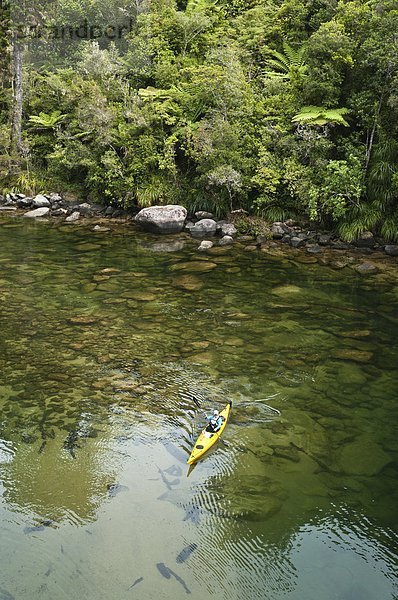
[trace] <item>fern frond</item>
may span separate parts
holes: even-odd
[[[330,109],[324,107],[314,106],[304,106],[299,113],[292,118],[292,123],[298,123],[316,125],[322,126],[328,124],[334,124],[348,126],[349,125],[342,115],[347,113],[348,109],[343,107]]]
[[[297,49],[292,48],[287,42],[283,42],[283,47],[284,53],[288,59],[290,65],[299,66],[303,63],[304,53],[306,48],[303,46]]]

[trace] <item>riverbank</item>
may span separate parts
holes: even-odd
[[[179,217],[180,221],[176,228],[170,227],[170,217],[167,222],[169,229],[163,235],[160,220],[153,228],[153,223],[148,225],[147,214],[143,223],[139,218],[142,213],[159,214],[161,220],[163,214],[169,207],[152,207],[136,213],[118,208],[66,199],[57,193],[29,197],[21,193],[0,196],[0,216],[44,220],[51,220],[57,223],[73,224],[92,227],[93,231],[106,234],[126,226],[130,228],[142,228],[160,232],[154,237],[153,248],[160,252],[171,252],[180,250],[185,244],[197,245],[198,251],[213,254],[230,251],[231,248],[248,252],[261,252],[271,259],[285,257],[301,263],[325,266],[338,270],[348,268],[362,276],[376,276],[380,281],[396,279],[398,271],[398,245],[388,244],[367,231],[352,245],[341,240],[331,232],[317,230],[290,220],[268,224],[258,218],[253,225],[252,219],[239,211],[229,215],[229,220],[220,220],[210,213],[200,211],[188,216],[184,207],[170,207],[184,211]],[[262,231],[256,235],[240,234],[249,228]],[[169,230],[179,232],[170,234]]]

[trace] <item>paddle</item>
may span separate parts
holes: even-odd
[[[202,408],[200,403],[198,399],[192,394],[192,398],[195,403],[198,407],[199,408],[201,409]]]

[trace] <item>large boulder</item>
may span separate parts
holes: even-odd
[[[216,232],[217,228],[217,224],[215,220],[211,219],[202,219],[196,223],[190,228],[190,232],[192,236],[197,238],[210,236],[214,236]]]
[[[183,207],[179,205],[166,205],[164,206],[155,206],[142,209],[136,216],[135,220],[141,227],[147,231],[155,233],[168,234],[181,232],[184,226],[187,214],[187,210]]]
[[[33,198],[32,202],[32,206],[36,208],[46,207],[50,207],[51,205],[50,201],[43,195],[42,194],[38,194]]]

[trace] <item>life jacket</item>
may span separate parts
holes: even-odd
[[[219,427],[220,426],[221,426],[222,421],[220,415],[213,417],[210,422],[212,426],[214,429]]]

